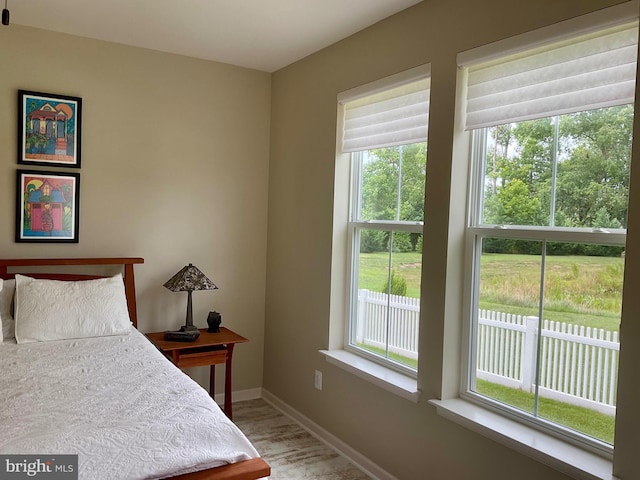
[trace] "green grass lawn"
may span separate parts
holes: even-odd
[[[360,253],[359,278],[359,289],[366,289],[381,292],[385,284],[388,270],[388,254],[384,253]],[[421,270],[421,254],[416,252],[393,253],[393,268],[397,275],[405,279],[407,283],[407,297],[420,298]]]
[[[545,398],[540,396],[538,416],[567,427],[608,443],[613,444],[615,417],[600,413],[592,410]],[[477,380],[476,391],[481,394],[529,413],[533,413],[534,403],[534,395],[523,391],[495,384],[487,381]]]

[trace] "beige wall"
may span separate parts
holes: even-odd
[[[460,278],[461,238],[465,200],[465,190],[451,191],[451,176],[465,176],[464,169],[452,163],[456,78],[456,53],[613,4],[615,0],[588,1],[546,0],[528,2],[507,0],[429,0],[275,73],[272,78],[272,100],[266,324],[264,387],[402,480],[514,479],[529,480],[565,478],[562,474],[437,416],[425,399],[456,394],[459,357],[442,360],[444,352],[458,351],[462,284],[451,279]],[[417,405],[389,393],[326,362],[318,350],[328,348],[330,316],[340,314],[339,307],[330,311],[336,127],[336,96],[340,92],[424,63],[430,63],[432,75],[425,225],[422,317],[419,386],[424,390],[422,401]],[[324,371],[323,391],[314,390],[314,369]],[[640,213],[632,212],[629,239],[640,220]],[[627,271],[628,282],[640,274]],[[640,339],[634,327],[632,342]],[[626,394],[637,400],[638,391]],[[628,294],[629,302],[638,302]]]
[[[250,343],[237,346],[234,361],[234,389],[239,390],[261,387],[262,377],[266,252],[270,95],[270,76],[266,73],[215,63],[11,25],[0,29],[0,245],[0,257],[47,257],[142,256],[146,263],[136,267],[139,325],[142,332],[176,328],[185,321],[186,294],[170,292],[161,285],[188,262],[194,263],[220,287],[215,292],[197,292],[193,294],[195,324],[206,326],[206,312],[216,309],[223,314],[223,324],[250,338]],[[19,244],[14,242],[15,194],[17,159],[17,89],[23,89],[78,96],[83,98],[83,122],[79,244]],[[201,381],[208,379],[206,369],[196,369],[191,373]]]

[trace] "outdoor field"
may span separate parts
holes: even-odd
[[[546,260],[544,319],[617,331],[619,327],[624,263],[623,258],[583,256],[548,256]],[[480,308],[517,314],[538,316],[541,267],[539,256],[514,254],[483,254],[481,264]],[[384,288],[388,267],[388,253],[361,253],[360,257],[359,288],[380,291]],[[416,252],[393,253],[393,268],[395,275],[405,279],[407,286],[406,297],[420,298],[421,254]]]

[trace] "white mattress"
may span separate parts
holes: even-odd
[[[228,419],[206,391],[175,367],[139,332],[133,328],[129,335],[24,344],[0,343],[0,454],[79,454],[79,479],[141,479],[166,477],[258,457],[258,453],[238,428]]]

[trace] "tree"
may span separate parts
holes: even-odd
[[[510,181],[503,187],[498,192],[494,197],[498,216],[502,219],[501,223],[517,225],[538,225],[540,214],[540,201],[529,188],[531,187],[519,178]]]
[[[487,152],[486,170],[487,184],[485,188],[485,204],[484,217],[486,223],[507,224],[518,224],[526,220],[529,225],[542,225],[549,219],[549,190],[547,186],[552,173],[553,126],[547,118],[494,127],[490,129],[489,135],[500,146],[500,150],[495,146]],[[522,203],[526,208],[526,212],[517,214],[510,194],[525,195],[525,189],[527,195],[537,200]]]
[[[363,170],[362,201],[362,218],[372,220],[394,220],[415,221],[422,221],[424,217],[424,190],[426,175],[426,143],[422,143],[396,147],[392,147],[370,150],[368,159],[365,163]],[[401,175],[400,188],[400,193],[398,196],[398,179]]]
[[[570,221],[570,225],[589,227],[593,227],[602,222],[603,216],[602,211],[606,211],[610,220],[609,225],[599,225],[614,228],[618,225],[626,226],[632,135],[633,109],[632,105],[627,105],[563,116],[560,125],[566,159],[558,164],[557,207]]]
[[[361,218],[365,220],[394,220],[419,222],[424,220],[424,201],[426,174],[426,142],[404,146],[383,148],[370,150],[363,166]],[[420,234],[412,233],[395,233],[393,242],[395,251],[415,251],[420,243]],[[386,231],[383,239],[377,234],[366,234],[366,250],[371,251],[379,251],[388,249],[389,237]]]
[[[554,225],[567,226],[594,227],[596,223],[601,224],[604,218],[602,210],[608,214],[610,229],[626,223],[633,106],[627,105],[577,113],[559,117],[559,126],[554,221]],[[525,222],[529,225],[550,225],[554,146],[554,120],[549,118],[493,127],[489,132],[490,145],[487,150],[484,216],[486,223],[509,224]],[[530,197],[530,201],[524,200],[525,190]]]

